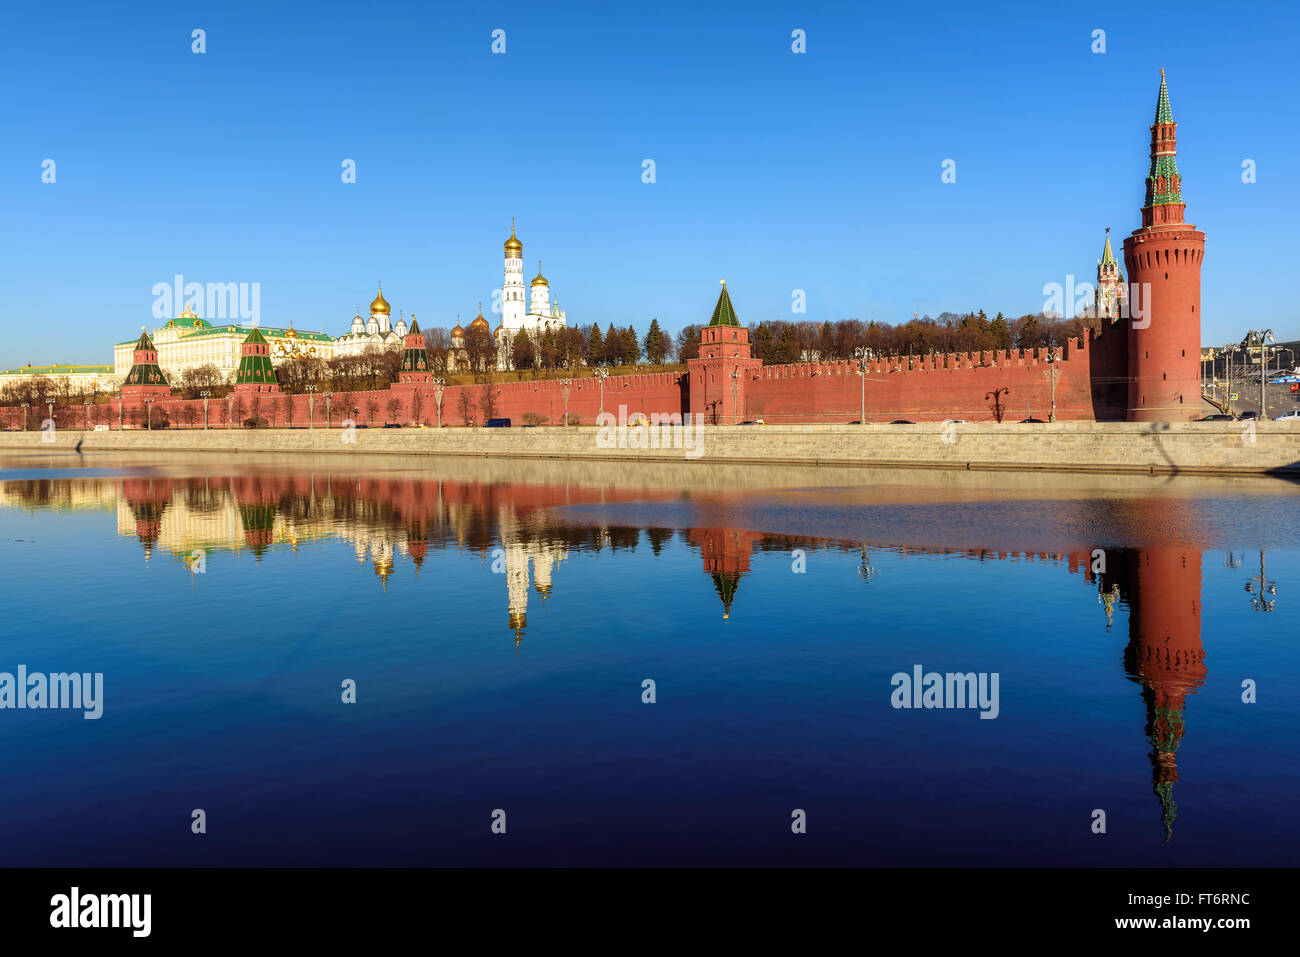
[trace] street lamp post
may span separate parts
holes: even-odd
[[[30,404],[24,401],[21,405],[23,412],[23,431],[28,431],[28,421]]]
[[[88,401],[83,401],[83,431],[90,431],[90,407],[91,403]]]
[[[208,430],[209,426],[209,417],[208,413],[209,405],[209,401],[211,394],[210,390],[203,390],[200,394],[203,401],[203,410],[204,430]]]
[[[307,384],[306,389],[308,394],[309,412],[309,430],[314,429],[314,395],[317,388],[315,384]]]
[[[1232,416],[1231,382],[1232,360],[1233,352],[1236,347],[1231,344],[1226,344],[1223,348],[1225,356],[1225,376],[1224,399],[1228,414]]]
[[[865,425],[865,387],[868,350],[864,347],[858,347],[854,349],[854,357],[857,361],[857,371],[860,378],[860,414],[859,425]]]
[[[445,384],[445,380],[441,377],[435,377],[432,381],[434,386],[437,417],[437,428],[441,429],[441,410],[443,399],[443,392]]]
[[[1276,596],[1276,583],[1267,578],[1265,567],[1265,552],[1260,550],[1260,569],[1259,574],[1249,579],[1245,585],[1245,591],[1252,594],[1252,606],[1255,611],[1270,612],[1274,610],[1275,600],[1272,596]]]
[[[606,380],[609,374],[608,370],[602,367],[597,369],[594,373],[598,380],[600,392],[600,400],[599,415],[603,416],[604,412],[603,405],[603,391]]]
[[[559,381],[561,387],[564,400],[564,406],[563,425],[567,427],[568,404],[569,394],[569,390],[572,380],[568,378],[564,378]]]
[[[332,392],[327,390],[324,394],[326,404],[327,418],[327,429],[333,426],[331,418],[332,412]]]
[[[231,422],[233,414],[233,406],[234,394],[230,393],[227,397],[227,429],[231,428]]]
[[[738,407],[738,387],[740,372],[740,368],[735,368],[731,370],[730,377],[732,381],[733,417],[733,425],[737,425]]]
[[[1261,366],[1260,389],[1260,418],[1268,418],[1266,402],[1267,358],[1267,345],[1275,341],[1272,329],[1264,330],[1260,333]]]
[[[147,430],[152,430],[152,418],[151,420],[152,406],[153,402],[155,401],[153,397],[149,397],[145,399],[147,411]]]
[[[1049,341],[1048,354],[1047,361],[1049,365],[1049,370],[1051,385],[1051,405],[1049,413],[1049,422],[1055,423],[1056,407],[1055,392],[1056,374],[1056,367],[1057,357],[1054,342]]]

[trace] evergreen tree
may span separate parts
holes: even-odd
[[[588,363],[593,366],[604,364],[605,360],[605,350],[604,339],[597,323],[593,323],[591,329],[588,342]]]
[[[623,363],[624,357],[623,339],[611,321],[605,335],[605,351],[611,365],[618,365]]]
[[[644,351],[648,361],[652,364],[661,365],[668,350],[666,338],[659,326],[657,318],[653,318],[651,324],[644,341]]]
[[[549,370],[553,370],[557,367],[559,360],[557,345],[553,328],[547,328],[542,338],[541,357],[543,366]]]
[[[533,341],[527,332],[521,327],[512,341],[511,357],[514,368],[518,371],[531,370],[534,366],[536,357]]]
[[[625,361],[632,365],[636,365],[639,360],[641,353],[640,346],[637,335],[633,326],[629,325],[622,333],[624,345],[624,353]]]
[[[795,328],[791,325],[785,325],[781,332],[777,353],[779,362],[785,364],[794,363],[799,360],[799,346]]]
[[[773,337],[770,327],[764,322],[760,322],[753,335],[754,347],[754,355],[766,364],[774,363],[773,350]]]
[[[994,343],[994,348],[998,350],[1008,350],[1011,346],[1011,339],[1009,325],[1000,311],[989,326]]]

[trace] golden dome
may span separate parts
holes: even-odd
[[[370,310],[371,314],[379,314],[386,315],[390,314],[391,307],[382,294],[382,284],[379,284],[379,291],[376,297],[370,305]]]
[[[451,336],[454,338],[463,338],[465,334],[465,329],[458,323],[451,331]]]
[[[191,307],[187,305],[186,309],[182,312],[178,318],[185,319],[194,319],[198,316],[193,312]]]
[[[476,318],[471,323],[470,330],[481,329],[486,331],[490,329],[490,326],[487,320],[483,317],[480,304],[480,309]]]
[[[514,217],[512,217],[511,237],[504,243],[504,248],[507,255],[515,254],[513,258],[518,258],[521,256],[523,247],[521,242],[515,235]]]
[[[549,286],[548,281],[541,273],[541,262],[539,259],[539,274],[531,281],[531,286],[535,287],[538,286]]]

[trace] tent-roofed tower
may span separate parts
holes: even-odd
[[[688,361],[690,412],[715,424],[734,424],[739,421],[745,408],[745,385],[751,375],[761,364],[761,360],[752,358],[748,329],[740,324],[725,282],[721,280],[722,287],[709,324],[701,329],[699,358]]]
[[[240,392],[273,393],[279,392],[278,382],[269,353],[269,345],[258,329],[253,327],[241,347],[241,359],[236,375],[235,391]]]
[[[411,326],[404,339],[404,349],[402,363],[399,371],[398,383],[431,382],[432,375],[429,365],[426,347],[426,340],[418,325],[418,321],[413,315]]]
[[[1129,303],[1128,362],[1128,420],[1133,421],[1189,421],[1201,415],[1200,362],[1201,297],[1200,280],[1205,234],[1185,222],[1181,177],[1176,162],[1176,133],[1165,75],[1162,69],[1154,122],[1151,127],[1150,154],[1141,226],[1124,241],[1124,258],[1134,292]]]
[[[1127,305],[1127,293],[1123,274],[1113,253],[1109,235],[1111,227],[1106,227],[1106,236],[1102,256],[1098,261],[1097,280],[1094,303],[1096,316],[1114,321],[1126,313]]]
[[[722,280],[722,289],[714,309],[709,325],[714,326],[724,325],[736,327],[740,326],[724,280]]]
[[[171,392],[166,376],[158,362],[158,352],[148,332],[142,327],[141,335],[133,349],[133,364],[123,382],[121,393],[125,397],[146,397],[169,396]]]

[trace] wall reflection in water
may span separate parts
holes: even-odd
[[[527,633],[530,595],[544,602],[556,587],[561,568],[574,550],[660,549],[676,535],[694,549],[717,594],[723,620],[732,616],[756,551],[835,549],[857,554],[859,578],[878,588],[871,552],[880,548],[903,554],[958,555],[981,561],[1016,560],[1054,561],[1096,589],[1108,632],[1121,608],[1126,608],[1129,634],[1122,661],[1125,676],[1141,688],[1153,789],[1166,842],[1172,838],[1177,811],[1173,788],[1179,779],[1178,750],[1189,728],[1189,700],[1207,680],[1207,657],[1202,644],[1201,599],[1203,546],[1194,540],[1102,549],[1105,558],[1086,546],[1046,552],[964,548],[904,541],[854,541],[753,530],[716,517],[744,501],[745,492],[710,489],[692,494],[702,523],[659,528],[572,517],[565,507],[681,502],[685,493],[678,487],[624,487],[584,483],[537,484],[307,470],[202,476],[129,476],[110,478],[48,478],[3,483],[0,494],[6,507],[116,511],[118,534],[137,539],[146,562],[163,555],[177,562],[211,561],[222,552],[264,560],[271,550],[326,540],[350,543],[358,564],[367,565],[384,591],[403,563],[417,579],[431,549],[458,550],[504,574],[504,624],[517,647]],[[1188,510],[1178,499],[1154,497],[1127,501],[1127,514],[1140,515],[1145,527],[1159,527],[1166,512],[1187,540]],[[1259,553],[1259,571],[1244,582],[1255,610],[1272,611],[1278,592]],[[1082,500],[1072,506],[1084,515],[1098,504]],[[1241,568],[1243,560],[1229,552],[1225,565]]]

